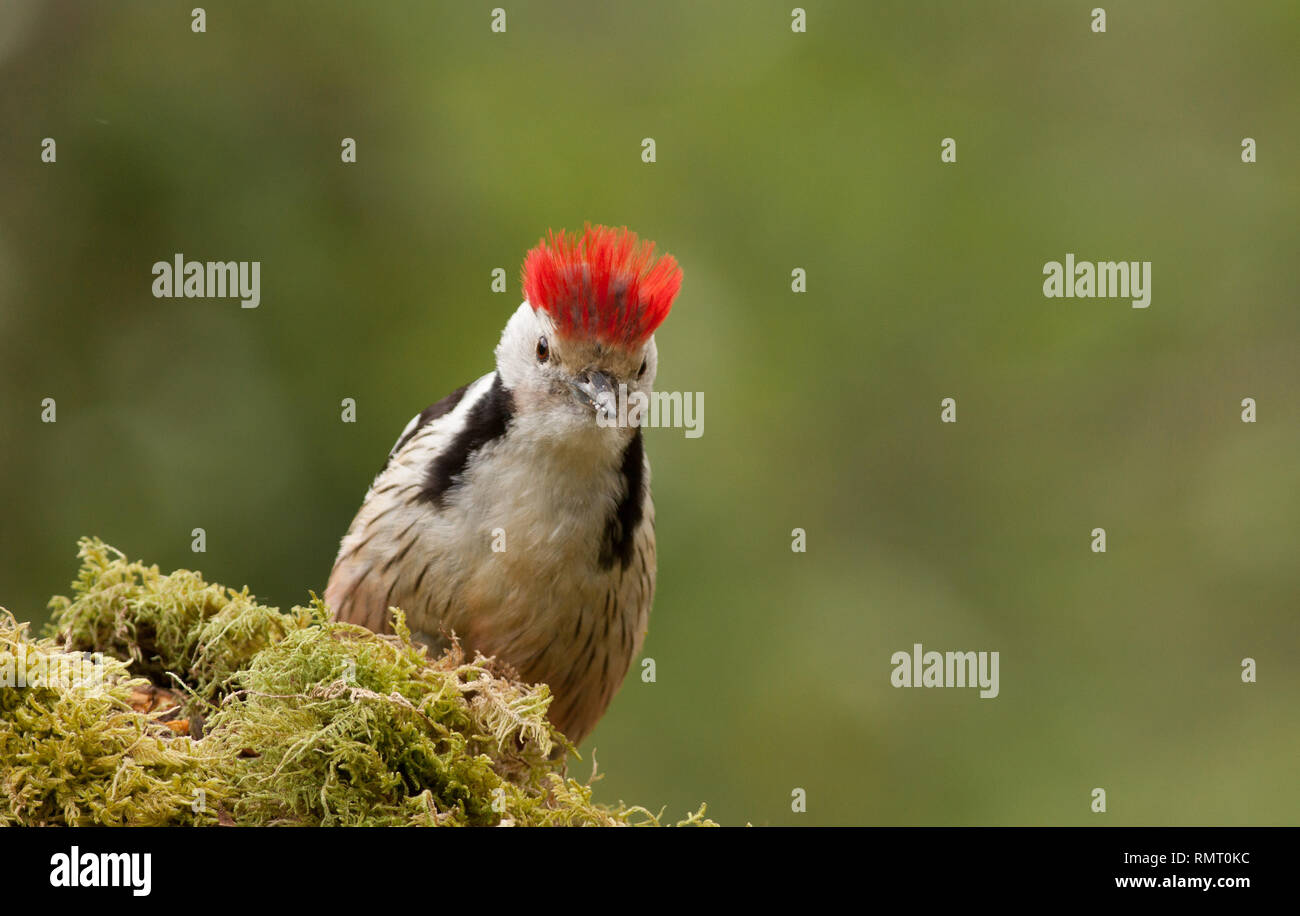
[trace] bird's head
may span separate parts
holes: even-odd
[[[657,352],[653,333],[666,317],[681,283],[681,270],[670,254],[655,259],[653,243],[642,242],[630,230],[588,225],[582,234],[551,233],[527,254],[522,272],[526,300],[509,320],[497,349],[497,363],[504,385],[511,390],[517,413],[544,416],[556,432],[597,426],[597,411],[612,403],[624,384],[627,392],[651,392],[657,369]]]

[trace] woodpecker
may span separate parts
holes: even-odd
[[[582,233],[552,232],[526,255],[522,275],[525,300],[508,320],[495,351],[496,369],[428,407],[409,422],[373,483],[341,544],[324,597],[335,618],[385,633],[391,606],[404,609],[414,638],[437,652],[454,636],[466,649],[504,660],[526,681],[550,686],[550,721],[576,745],[588,735],[610,703],[645,638],[656,580],[656,551],[649,465],[639,425],[617,426],[616,393],[651,392],[658,369],[654,330],[664,321],[681,284],[681,270],[672,255],[655,256],[655,246],[626,229],[587,225]]]

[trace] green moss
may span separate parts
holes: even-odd
[[[95,825],[216,824],[216,811],[229,793],[229,780],[222,774],[222,764],[187,737],[178,737],[153,717],[139,713],[132,707],[132,690],[149,682],[130,676],[124,663],[111,658],[93,661],[79,653],[65,653],[50,640],[32,640],[12,615],[0,608],[0,729],[0,759],[6,763],[0,782],[0,825]],[[11,686],[26,680],[29,686]]]
[[[546,719],[549,689],[516,681],[490,658],[467,659],[457,645],[435,660],[411,642],[402,613],[394,609],[394,636],[379,636],[359,627],[331,622],[320,601],[285,613],[184,570],[166,575],[127,558],[96,539],[80,542],[82,566],[71,598],[54,598],[50,637],[35,640],[8,612],[0,612],[0,678],[7,664],[33,672],[66,663],[77,673],[29,686],[0,688],[0,758],[10,764],[0,785],[0,824],[481,825],[657,825],[660,819],[645,808],[595,804],[591,786],[566,776],[563,756],[571,747]],[[136,701],[149,682],[184,690],[183,715],[203,724],[201,740],[179,735]],[[703,807],[679,823],[706,824]],[[87,667],[87,653],[104,653],[103,662]]]
[[[201,699],[213,700],[222,692],[231,676],[261,650],[282,639],[289,632],[322,619],[299,607],[286,614],[258,604],[246,588],[239,592],[204,581],[199,573],[181,569],[166,576],[156,567],[128,561],[122,553],[94,538],[79,542],[80,573],[72,585],[74,598],[56,597],[49,604],[54,613],[51,628],[67,650],[95,651],[134,662],[133,671],[166,687],[166,674],[173,673]]]

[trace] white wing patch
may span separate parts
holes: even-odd
[[[391,460],[417,426],[420,420],[423,415],[423,411],[413,416],[401,433],[390,450],[388,458]]]

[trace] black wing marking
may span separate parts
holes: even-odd
[[[625,570],[631,561],[634,549],[636,530],[642,519],[644,508],[644,450],[641,430],[639,426],[624,452],[621,471],[624,484],[624,495],[607,520],[603,541],[598,560],[601,568],[607,569],[613,566],[616,559],[621,562],[621,568]]]
[[[469,386],[465,384],[442,399],[426,408],[411,421],[389,453],[387,464],[420,430],[434,420],[451,412],[462,400]]]
[[[475,402],[466,419],[464,427],[444,451],[435,458],[427,470],[421,497],[439,508],[443,506],[445,495],[464,471],[470,456],[493,440],[505,435],[507,426],[514,414],[514,401],[511,392],[505,387],[498,372],[489,390]]]

